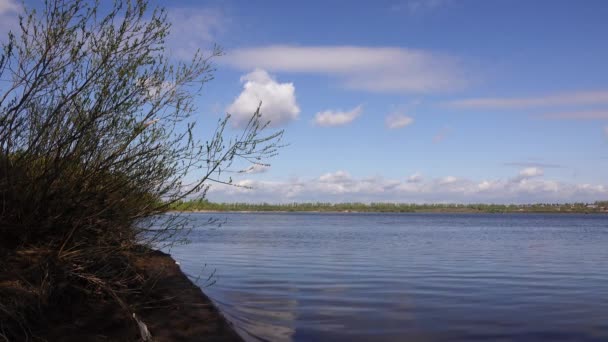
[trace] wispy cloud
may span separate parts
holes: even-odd
[[[505,163],[502,165],[509,166],[519,167],[530,168],[562,168],[562,166],[557,164],[546,163],[540,162],[526,161],[522,161],[524,162],[511,162]]]
[[[608,120],[608,109],[605,110],[578,111],[568,112],[548,113],[542,114],[538,117],[545,119],[558,120]]]
[[[434,137],[433,135],[433,143],[437,144],[442,142],[446,139],[449,134],[451,130],[451,129],[447,127],[443,127]]]
[[[394,111],[386,117],[385,122],[386,127],[390,129],[397,129],[405,127],[412,124],[414,120],[412,117],[408,116],[402,111]]]
[[[539,177],[544,175],[544,171],[542,168],[536,167],[528,167],[523,169],[519,172],[519,173],[514,179],[514,181],[519,182],[528,179],[536,177]]]
[[[391,11],[405,11],[411,14],[415,14],[428,11],[435,10],[451,3],[451,0],[403,0],[391,6]]]
[[[239,96],[226,109],[228,113],[232,115],[232,123],[233,127],[242,127],[247,124],[253,113],[260,103],[262,103],[261,110],[263,121],[270,121],[270,126],[276,127],[297,119],[300,109],[297,103],[295,93],[295,86],[291,83],[279,83],[264,70],[257,69],[241,77],[243,84],[243,89]]]
[[[240,171],[240,173],[249,174],[255,174],[266,173],[270,168],[270,166],[265,164],[254,164],[249,167]]]
[[[2,15],[8,13],[15,13],[19,11],[20,10],[20,6],[17,1],[13,0],[0,0],[0,15]]]
[[[211,45],[216,42],[218,35],[225,31],[228,21],[225,15],[218,9],[198,7],[193,7],[189,8],[168,8],[168,19],[171,24],[170,37],[167,41],[169,51],[177,58],[190,60],[197,50],[204,51],[210,49]]]
[[[418,172],[416,172],[408,177],[407,180],[408,183],[419,183],[423,181],[424,179],[422,174]]]
[[[313,121],[315,125],[324,127],[335,126],[340,126],[348,124],[355,120],[362,113],[363,109],[362,105],[360,105],[348,111],[336,110],[328,110],[316,113]]]
[[[548,95],[536,97],[504,98],[499,97],[493,98],[474,98],[457,100],[445,103],[446,105],[455,108],[478,109],[502,109],[547,107],[558,106],[565,106],[588,105],[608,104],[608,90],[597,90],[593,91],[583,91]]]
[[[2,40],[4,40],[5,36],[10,30],[17,31],[19,27],[18,24],[18,14],[21,10],[21,6],[19,2],[15,0],[0,0],[0,35],[3,35]]]
[[[401,179],[388,179],[380,177],[357,178],[343,170],[324,174],[314,178],[301,179],[297,178],[284,181],[240,180],[236,184],[254,187],[249,189],[220,186],[211,187],[210,200],[229,200],[237,196],[240,201],[260,202],[321,201],[339,202],[350,201],[390,201],[419,203],[424,202],[444,202],[467,203],[479,202],[488,203],[570,202],[576,201],[591,202],[608,196],[608,186],[600,184],[574,184],[545,179],[543,170],[536,168],[521,169],[513,178],[474,180],[461,177],[450,176],[426,179],[417,174]]]
[[[229,51],[226,57],[220,61],[239,69],[261,68],[275,72],[292,72],[326,74],[333,75],[339,78],[345,87],[354,89],[378,92],[418,92],[422,93],[458,89],[467,84],[456,58],[437,54],[429,51],[390,47],[338,46],[304,46],[274,45],[262,47],[244,48]]]

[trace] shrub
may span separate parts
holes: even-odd
[[[205,141],[194,137],[196,101],[202,86],[213,78],[213,59],[223,54],[217,46],[206,54],[197,52],[188,63],[173,61],[164,50],[170,27],[164,9],[149,9],[146,0],[117,1],[106,11],[98,3],[79,0],[46,0],[42,13],[26,8],[20,19],[20,32],[9,34],[0,54],[0,205],[0,255],[6,256],[0,263],[0,284],[19,279],[15,284],[28,294],[27,305],[14,304],[15,294],[0,286],[0,321],[25,326],[29,314],[22,308],[43,307],[68,288],[86,297],[92,295],[111,298],[128,310],[127,299],[144,281],[131,266],[132,256],[146,250],[142,246],[170,240],[182,226],[177,220],[149,220],[167,211],[172,204],[187,198],[203,198],[210,182],[232,183],[222,176],[238,158],[258,163],[276,153],[283,131],[262,135],[267,123],[262,122],[259,109],[254,111],[247,127],[233,139],[226,138],[224,129],[230,116],[219,120],[214,133]],[[27,269],[10,269],[9,261],[19,257],[28,257]],[[148,235],[150,224],[161,225]],[[186,176],[195,182],[185,183]]]

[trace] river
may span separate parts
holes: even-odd
[[[482,214],[273,213],[186,213],[195,227],[189,237],[192,243],[173,247],[170,252],[186,273],[199,283],[246,340],[291,341],[570,341],[608,341],[608,215]],[[210,216],[221,218],[221,227],[205,225]]]

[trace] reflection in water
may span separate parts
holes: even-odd
[[[233,314],[233,322],[245,333],[259,339],[270,337],[277,340],[290,340],[294,332],[294,323],[296,319],[296,313],[297,301],[293,299],[283,298],[273,298],[269,296],[253,296],[242,293],[235,293],[228,295],[232,303],[238,303],[238,315]],[[280,289],[275,289],[275,291],[283,291]],[[286,289],[287,293],[290,290]]]
[[[219,214],[229,220],[221,229],[196,229],[190,237],[192,244],[175,247],[171,252],[188,274],[197,275],[205,263],[217,268],[218,283],[205,290],[246,339],[280,341],[338,340],[427,341],[523,340],[538,341],[608,341],[608,289],[608,217],[596,215],[493,215],[403,214],[231,214]],[[209,214],[191,214],[194,222],[205,222]]]

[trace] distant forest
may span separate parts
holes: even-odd
[[[395,212],[399,213],[416,212],[423,213],[427,212],[466,213],[518,213],[522,212],[537,213],[608,213],[608,201],[599,201],[592,203],[568,203],[556,204],[546,203],[501,205],[503,204],[421,204],[399,203],[325,203],[321,202],[311,203],[288,203],[282,204],[260,203],[216,203],[205,200],[178,201],[170,208],[175,211],[233,211],[278,212]]]

